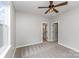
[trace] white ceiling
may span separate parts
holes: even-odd
[[[79,8],[79,1],[75,1],[71,2],[73,1],[68,1],[68,5],[63,6],[55,8],[60,12],[58,14],[54,12],[46,14],[43,13],[47,10],[47,8],[41,9],[37,8],[40,6],[48,6],[49,4],[49,2],[47,1],[15,1],[13,2],[15,7],[16,11],[26,12],[27,14],[27,12],[36,14],[41,15],[45,17],[51,18],[52,17],[59,14],[60,13],[65,12],[72,8],[73,7],[74,7],[78,6]],[[60,3],[65,1],[54,1],[54,3],[55,5]]]

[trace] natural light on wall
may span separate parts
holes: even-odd
[[[4,1],[0,1],[0,54],[3,53],[1,52],[5,50],[3,49],[5,49],[9,46],[10,40],[10,5],[9,7],[8,2]]]

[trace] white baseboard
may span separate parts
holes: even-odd
[[[12,58],[14,58],[16,50],[16,48],[14,48],[14,52]]]
[[[5,54],[5,58],[14,58],[15,53],[16,49],[15,47],[11,46],[10,47],[6,55]]]
[[[71,47],[69,46],[58,42],[58,44],[70,49],[74,51],[79,52],[79,50]]]
[[[38,44],[43,42],[41,41],[39,42],[37,42],[29,44],[24,45],[16,46],[16,48],[20,48],[21,47],[33,45]]]

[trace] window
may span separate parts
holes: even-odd
[[[2,52],[2,48],[3,49],[9,45],[9,36],[8,36],[9,34],[8,30],[9,32],[9,23],[10,17],[10,13],[8,12],[10,12],[9,8],[10,10],[9,5],[8,6],[6,1],[0,1],[0,54]]]

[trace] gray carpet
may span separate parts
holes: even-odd
[[[33,45],[25,47],[19,48],[16,49],[15,58],[79,58],[79,53],[76,52],[72,50],[62,46],[58,44],[56,43],[58,42],[44,42],[44,43]]]

